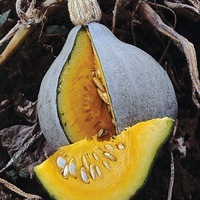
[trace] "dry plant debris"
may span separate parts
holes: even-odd
[[[36,8],[36,0],[32,0],[29,4],[26,12],[22,11],[22,6],[23,0],[16,0],[16,5],[15,3],[16,11],[16,12],[20,20],[18,20],[17,24],[7,33],[5,37],[3,37],[0,41],[0,46],[2,46],[6,41],[10,40],[10,41],[0,56],[0,66],[9,58],[34,29],[36,25],[40,24],[45,18],[49,7],[55,4],[62,2],[62,0],[47,0],[41,4],[40,8]]]
[[[117,37],[124,41],[135,45],[152,55],[166,70],[170,77],[175,89],[179,106],[179,112],[177,118],[177,123],[172,138],[164,148],[161,155],[156,162],[151,175],[147,183],[134,199],[138,200],[143,199],[200,199],[200,118],[199,114],[200,108],[200,83],[199,79],[200,43],[200,2],[196,0],[181,1],[169,0],[160,1],[122,0],[99,0],[103,15],[102,23],[112,30]],[[52,54],[58,55],[72,26],[67,13],[67,7],[51,7],[54,3],[58,4],[62,1],[51,0],[41,1],[5,0],[0,2],[0,15],[9,11],[0,27],[0,99],[0,178],[0,198],[9,199],[25,199],[34,198],[34,196],[26,196],[26,193],[36,194],[47,200],[48,198],[43,190],[33,190],[40,187],[32,173],[32,167],[45,159],[51,154],[51,150],[43,137],[37,122],[36,104],[39,87],[43,76],[55,58]],[[67,31],[63,34],[52,34],[46,29],[54,27],[64,26]],[[7,55],[6,51],[12,43],[13,50]],[[18,34],[21,26],[27,34]],[[13,194],[11,187],[17,187]],[[50,9],[50,15],[46,14]],[[186,155],[183,157],[181,151]],[[15,186],[10,186],[10,182]]]

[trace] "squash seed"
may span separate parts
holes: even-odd
[[[90,183],[88,175],[86,170],[85,167],[81,167],[80,172],[81,177],[83,181],[84,182],[88,184]]]
[[[96,165],[95,169],[96,167],[96,171],[99,177],[102,178],[103,178],[103,176],[99,166]]]
[[[77,178],[77,167],[75,158],[72,158],[69,163],[69,173],[75,178]]]
[[[114,162],[115,161],[117,161],[117,158],[113,155],[107,152],[102,153],[110,160]]]
[[[120,151],[121,150],[125,148],[125,145],[122,143],[118,144],[117,143],[117,147]]]
[[[100,160],[96,153],[94,151],[92,154],[95,160],[99,161]]]
[[[97,87],[97,91],[100,97],[105,103],[109,105],[110,104],[108,96],[106,92],[104,92],[98,88]]]
[[[111,112],[111,106],[109,105],[107,105],[108,111]]]
[[[110,171],[110,169],[111,169],[109,164],[105,161],[102,161],[103,164],[106,169]]]
[[[65,165],[63,172],[64,179],[65,177],[67,179],[69,175],[69,165]]]
[[[112,118],[112,122],[114,126],[115,125],[116,127],[116,123],[115,119]]]
[[[96,180],[95,165],[93,164],[92,164],[89,166],[90,174],[93,180]]]
[[[57,166],[63,170],[66,164],[67,164],[67,160],[64,158],[59,156],[57,159]]]
[[[105,92],[105,89],[101,81],[99,81],[101,80],[96,77],[93,77],[93,80],[95,84],[97,87],[98,88],[102,91]]]
[[[83,166],[87,169],[89,169],[89,165],[88,160],[87,160],[85,155],[82,156],[82,160]]]
[[[98,138],[102,137],[108,133],[107,130],[102,129],[101,128],[97,134],[97,137],[100,137]]]
[[[105,148],[110,151],[114,151],[114,149],[111,145],[107,144],[106,143]]]
[[[99,77],[100,77],[100,70],[98,68],[95,72],[96,76]]]

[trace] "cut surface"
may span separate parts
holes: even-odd
[[[41,164],[35,167],[34,170],[39,180],[48,192],[50,196],[58,200],[82,200],[98,199],[109,200],[113,199],[118,200],[124,200],[128,199],[136,193],[139,188],[143,185],[148,175],[156,155],[159,149],[169,136],[172,130],[173,124],[173,120],[169,118],[164,118],[162,119],[155,119],[139,123],[134,126],[128,128],[120,134],[108,141],[97,141],[96,137],[91,140],[85,139],[70,145],[62,147],[53,155]]]
[[[68,60],[63,69],[59,79],[59,83],[57,91],[58,112],[59,114],[61,124],[68,138],[72,143],[80,140],[86,137],[90,138],[99,132],[103,132],[102,135],[107,135],[107,138],[115,133],[115,127],[112,122],[111,112],[109,111],[108,106],[109,98],[106,92],[105,81],[104,82],[100,64],[92,46],[89,34],[86,29],[82,28],[79,32],[77,36],[76,41],[70,56]],[[101,98],[100,99],[101,94],[106,96]],[[104,102],[108,99],[107,103]],[[105,101],[101,99],[105,98]]]

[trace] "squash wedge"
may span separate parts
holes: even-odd
[[[98,141],[96,137],[89,139],[84,139],[70,145],[62,147],[44,162],[34,168],[37,177],[52,198],[59,200],[89,200],[93,199],[104,200],[123,200],[130,199],[144,184],[147,178],[158,151],[162,146],[169,136],[173,128],[174,120],[166,117],[164,118],[153,119],[145,122],[141,122],[131,127],[129,127],[116,136],[107,141]]]

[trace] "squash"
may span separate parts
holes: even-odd
[[[86,137],[91,138],[96,134],[99,134],[101,139],[107,139],[111,136],[119,133],[127,127],[131,126],[139,122],[154,118],[161,118],[166,116],[175,119],[177,111],[177,103],[174,90],[170,80],[167,74],[159,64],[148,54],[134,46],[121,42],[104,26],[95,22],[84,25],[77,25],[71,31],[61,52],[47,72],[41,84],[38,99],[38,113],[41,128],[47,140],[55,149],[63,145],[76,142]]]
[[[125,130],[120,134],[107,141],[98,141],[96,135],[91,139],[84,139],[73,144],[62,147],[44,162],[33,169],[37,177],[52,198],[59,200],[89,200],[93,199],[112,200],[124,200],[128,199],[132,196],[143,186],[152,166],[154,160],[159,150],[169,136],[171,132],[174,122],[171,118],[163,118],[161,119],[153,119],[145,122],[141,122]]]

